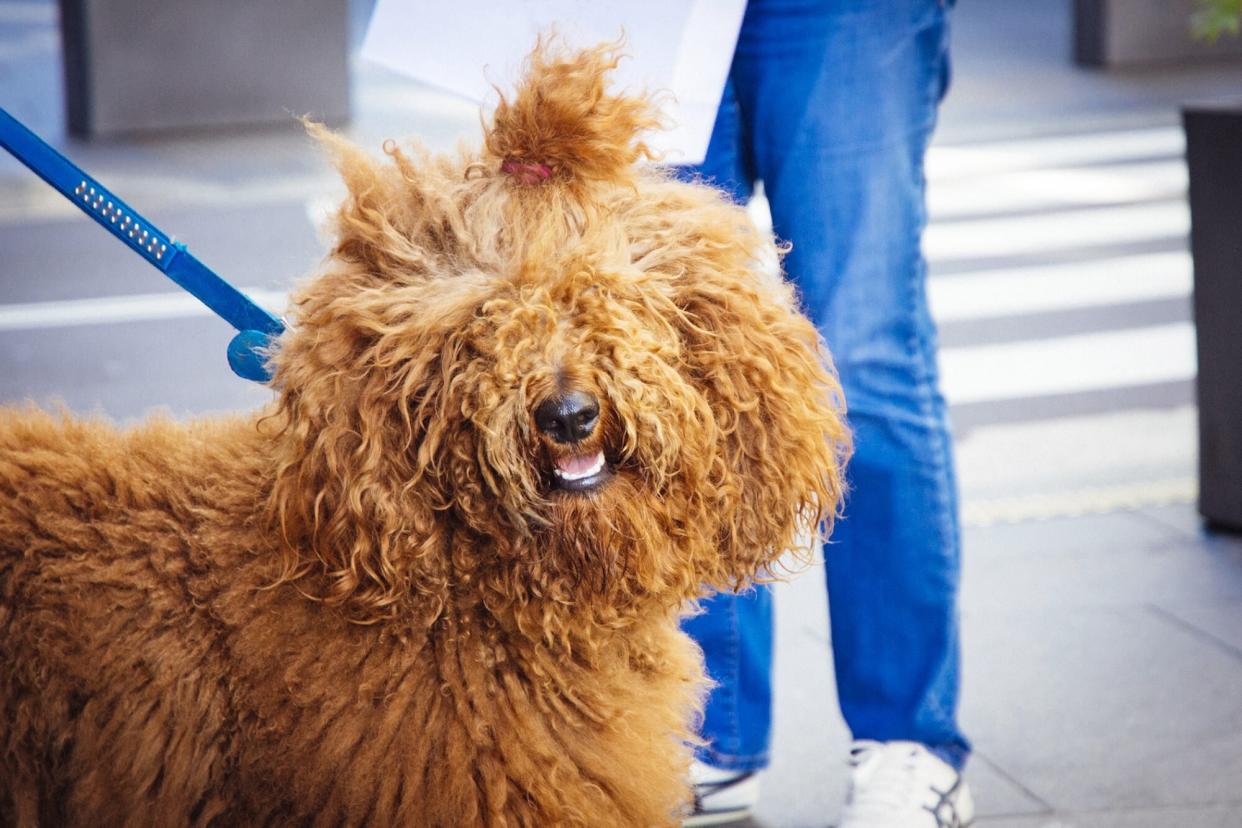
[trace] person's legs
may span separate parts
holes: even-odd
[[[758,770],[768,765],[771,712],[772,600],[770,587],[761,586],[741,594],[720,594],[703,602],[704,614],[685,619],[683,627],[700,645],[704,651],[706,671],[716,685],[709,698],[700,732],[705,744],[699,751],[699,759],[716,768],[739,772]]]
[[[923,158],[948,76],[946,10],[938,0],[751,0],[734,61],[732,81],[759,178],[764,182],[777,235],[793,243],[784,266],[800,289],[805,309],[824,334],[842,378],[857,450],[848,469],[852,493],[825,553],[837,683],[842,711],[855,739],[920,741],[959,768],[970,748],[956,723],[959,654],[956,607],[959,555],[956,491],[944,402],[937,386],[935,329],[927,307],[920,239],[925,222]]]
[[[855,739],[920,741],[960,768],[970,747],[956,724],[958,654],[956,608],[959,543],[956,494],[944,404],[937,388],[934,329],[924,295],[925,268],[918,242],[925,222],[922,160],[948,74],[945,6],[937,0],[840,0],[825,3],[751,0],[706,162],[679,174],[706,179],[745,203],[756,177],[763,178],[778,235],[794,243],[784,265],[802,292],[803,306],[825,334],[845,384],[857,447],[849,472],[854,493],[826,551],[838,692],[843,713]],[[720,685],[709,700],[702,732],[708,746],[700,758],[719,767],[750,771],[766,764],[770,717],[771,603],[766,591],[746,596],[719,595],[684,626],[703,645],[709,673]]]

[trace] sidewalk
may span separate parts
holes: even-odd
[[[1225,828],[1242,820],[1242,540],[1204,535],[1195,514],[1194,362],[1184,169],[1177,106],[1183,100],[1242,97],[1242,67],[1217,65],[1116,74],[1080,71],[1069,65],[1069,0],[961,2],[956,12],[955,79],[929,163],[931,301],[941,327],[942,368],[955,426],[965,527],[962,599],[964,682],[962,720],[977,749],[968,771],[984,828]],[[61,398],[72,408],[130,420],[162,405],[178,415],[258,406],[269,392],[235,379],[223,365],[228,326],[179,301],[179,293],[6,156],[0,161],[0,401]],[[324,255],[314,224],[338,187],[326,163],[297,128],[181,136],[85,145],[63,137],[54,3],[0,0],[0,101],[232,280],[278,298]],[[844,787],[847,740],[833,695],[822,572],[812,571],[779,588],[775,755],[755,824],[775,828],[822,828],[835,820]],[[354,139],[377,150],[384,137],[414,133],[441,151],[478,131],[475,107],[362,65],[356,73]]]

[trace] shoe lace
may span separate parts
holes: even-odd
[[[851,762],[855,768],[848,801],[850,813],[854,818],[878,820],[904,814],[910,808],[917,789],[919,764],[917,749],[892,746],[866,745],[854,748],[851,755]]]

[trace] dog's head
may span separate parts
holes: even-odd
[[[437,614],[449,603],[480,602],[493,611],[581,614],[620,623],[639,607],[673,606],[709,588],[737,587],[831,521],[841,496],[841,465],[848,450],[839,389],[813,326],[798,312],[792,290],[764,262],[774,260],[772,241],[756,231],[744,211],[710,188],[677,182],[640,159],[648,153],[639,136],[657,122],[647,98],[608,94],[605,80],[617,57],[606,47],[562,57],[537,48],[523,84],[496,110],[482,150],[447,159],[388,143],[384,162],[321,130],[350,191],[336,219],[338,239],[328,268],[294,297],[294,325],[274,355],[282,449],[270,506],[288,542],[286,576],[313,579],[307,591],[344,606],[358,620],[375,620],[415,601]]]

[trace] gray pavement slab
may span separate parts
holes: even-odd
[[[847,774],[845,763],[850,737],[838,711],[827,634],[828,625],[826,591],[822,565],[815,565],[776,587],[776,655],[774,688],[772,763],[762,780],[763,792],[756,818],[765,826],[822,828],[835,820],[844,793]]]
[[[122,337],[117,335],[117,325],[96,325],[37,331],[0,331],[0,399],[10,404],[30,399],[44,406],[62,403],[77,413],[101,412],[117,420],[132,420],[159,409],[180,417],[209,413],[253,409],[272,399],[270,389],[237,378],[227,366],[226,347],[234,332],[228,324],[211,316],[130,323],[141,333]]]
[[[1234,828],[1242,824],[1242,804],[1144,809],[1130,809],[1114,811],[1060,814],[1052,817],[1034,817],[980,818],[976,824],[981,828]]]
[[[964,628],[964,660],[970,667],[964,693],[962,718],[978,747],[1033,794],[1060,812],[1231,803],[1239,799],[1238,779],[1242,779],[1242,696],[1235,691],[1242,681],[1242,660],[1145,607],[1125,608],[1018,609],[973,615]]]
[[[1190,630],[1202,634],[1208,641],[1218,645],[1242,659],[1242,599],[1230,601],[1201,601],[1191,604],[1169,605],[1163,601],[1157,602],[1155,606],[1166,614],[1167,619],[1184,625]]]
[[[1160,404],[1093,414],[1044,418],[1035,417],[997,427],[976,427],[960,438],[957,452],[962,488],[968,497],[983,499],[1030,492],[1051,492],[1107,483],[1119,476],[1136,482],[1171,475],[1194,475],[1197,444],[1196,411],[1192,405],[1166,406]]]
[[[1189,538],[1209,543],[1215,543],[1226,547],[1231,545],[1242,536],[1238,535],[1212,533],[1207,530],[1202,517],[1194,504],[1172,504],[1164,506],[1149,508],[1136,514],[1145,521],[1153,522],[1163,527],[1171,528]]]
[[[1242,659],[1231,649],[1242,626],[1242,541],[1202,534],[1189,507],[1175,506],[1144,512],[1128,512],[967,530],[963,606],[965,679],[962,720],[977,749],[967,771],[983,825],[1034,828],[1147,825],[1232,826],[1239,807],[1238,779],[1242,778],[1242,698],[1234,690],[1242,679]],[[835,822],[848,776],[844,760],[849,738],[836,707],[822,570],[818,565],[777,587],[777,648],[773,761],[763,780],[764,795],[752,826],[821,826]]]
[[[1074,609],[1143,607],[1152,604],[1170,607],[1195,606],[1242,599],[1242,543],[1189,541],[1180,531],[1143,520],[1136,511],[972,529],[966,533],[961,604],[967,628],[997,613],[1057,614]]]
[[[1001,770],[1033,800],[1053,809],[1047,816],[980,820],[980,825],[1044,827],[1158,825],[1232,826],[1242,787],[1242,698],[1235,692],[1242,675],[1237,640],[1242,624],[1242,541],[1203,535],[1190,507],[1176,506],[1145,512],[1130,512],[968,530],[962,599],[964,667],[963,724],[981,757]],[[996,791],[978,783],[980,800]]]
[[[1051,814],[1053,809],[1039,798],[976,746],[965,772],[965,778],[971,790],[976,809],[976,816],[980,818]]]
[[[822,828],[837,821],[848,778],[846,759],[850,737],[838,711],[831,661],[823,567],[816,565],[776,587],[777,643],[775,673],[772,763],[762,777],[763,794],[753,825],[787,828]],[[982,750],[977,750],[966,771],[980,816],[1033,815],[1051,813],[1051,809]]]

